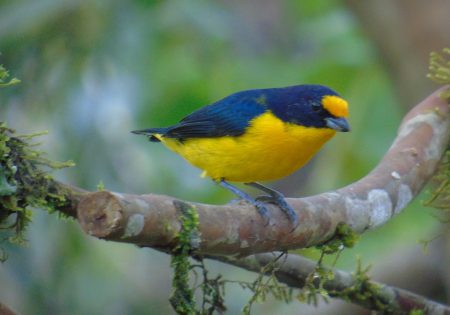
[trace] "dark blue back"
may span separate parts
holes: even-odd
[[[326,87],[318,85],[298,85],[284,88],[256,89],[238,92],[224,98],[210,105],[204,107],[187,116],[174,126],[168,127],[165,136],[182,139],[188,138],[205,137],[236,136],[243,134],[252,119],[269,110],[276,116],[284,121],[310,127],[325,127],[324,117],[328,116],[324,110],[318,112],[317,108],[321,107],[321,101],[324,95],[338,95],[334,91]]]

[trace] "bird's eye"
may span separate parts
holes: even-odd
[[[312,109],[314,112],[318,112],[321,111],[322,107],[322,105],[320,103],[314,102],[311,105]]]

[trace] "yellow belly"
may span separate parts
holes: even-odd
[[[179,154],[196,167],[204,170],[204,174],[215,180],[222,179],[239,182],[247,182],[271,180],[284,177],[292,173],[304,165],[322,146],[328,140],[335,134],[335,130],[305,127],[292,124],[286,124],[269,112],[252,119],[250,126],[245,134],[235,137],[227,136],[215,138],[195,138],[187,139],[181,142],[175,139],[159,137],[167,147]]]

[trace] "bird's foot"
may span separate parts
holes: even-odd
[[[257,201],[268,203],[272,203],[279,206],[280,208],[285,214],[292,223],[294,230],[298,224],[298,217],[293,208],[287,203],[283,194],[275,190],[256,182],[250,182],[245,184],[258,189],[268,194],[267,195],[261,196],[256,198]]]
[[[269,212],[267,208],[265,203],[254,199],[254,200],[251,201],[247,200],[247,202],[248,202],[255,206],[259,214],[260,214],[264,221],[264,225],[266,226],[270,224],[270,221],[271,217]]]
[[[257,196],[256,200],[264,203],[271,203],[277,205],[284,213],[292,223],[293,227],[296,228],[298,224],[298,217],[293,208],[286,202],[285,198],[281,193],[277,192],[276,194]]]
[[[257,210],[259,214],[260,214],[264,221],[266,226],[270,223],[270,215],[265,203],[261,201],[256,200],[244,192],[240,190],[236,187],[230,184],[223,180],[222,179],[219,183],[221,186],[229,190],[238,196],[240,200],[242,200],[256,207]],[[232,202],[234,201],[233,199]]]

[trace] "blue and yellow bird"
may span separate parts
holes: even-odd
[[[268,221],[269,215],[266,206],[267,202],[275,203],[282,209],[296,227],[298,220],[297,216],[282,194],[256,182],[279,179],[292,173],[307,163],[322,146],[327,141],[335,135],[336,131],[347,132],[350,128],[347,120],[348,112],[348,103],[331,89],[321,85],[298,85],[288,87],[247,90],[232,94],[210,105],[203,107],[189,115],[173,126],[132,131],[133,133],[147,135],[150,141],[161,142],[167,147],[180,155],[195,166],[203,170],[202,176],[209,177],[241,198],[254,205],[262,216]],[[242,182],[261,190],[268,194],[255,199],[228,182]]]

